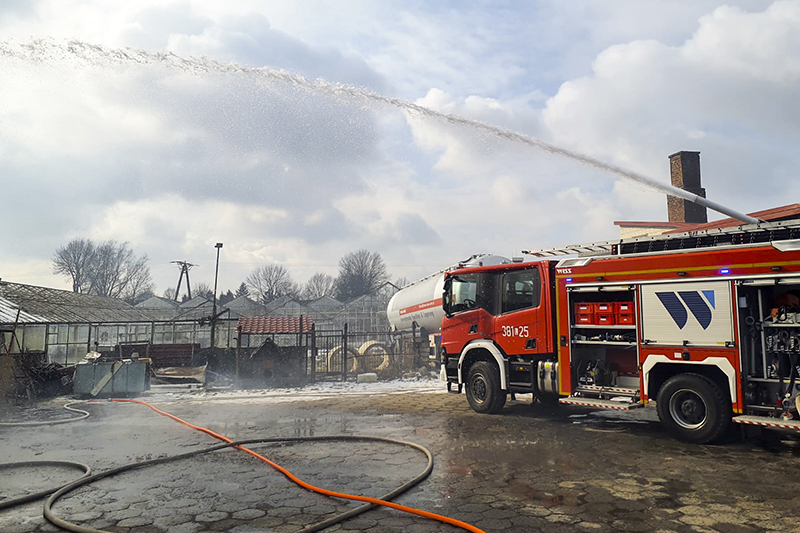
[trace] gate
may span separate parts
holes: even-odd
[[[404,371],[398,352],[396,339],[388,332],[367,332],[349,333],[347,324],[340,330],[317,330],[313,327],[310,335],[308,365],[307,373],[311,381],[320,380],[346,380],[362,373],[375,373],[382,377],[395,377]]]

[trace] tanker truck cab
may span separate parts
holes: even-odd
[[[460,392],[464,387],[471,407],[478,412],[496,413],[504,406],[508,392],[534,393],[534,369],[538,360],[554,355],[554,318],[552,301],[554,296],[554,262],[538,261],[476,268],[461,269],[448,272],[445,278],[443,294],[442,345],[441,349],[443,376],[447,379],[449,392]]]

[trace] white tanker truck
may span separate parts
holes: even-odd
[[[440,335],[440,326],[444,313],[442,306],[442,298],[444,279],[444,274],[453,269],[468,266],[487,266],[510,263],[510,259],[500,256],[485,254],[476,254],[464,261],[457,263],[407,285],[397,292],[390,300],[387,307],[387,318],[393,331],[400,333],[409,333],[416,339],[428,339],[430,350],[429,355],[435,358],[438,350]]]

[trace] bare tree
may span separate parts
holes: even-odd
[[[164,291],[163,296],[163,298],[171,300],[175,300],[176,298],[176,292],[175,288],[168,288]]]
[[[213,299],[213,288],[207,284],[203,282],[197,284],[192,288],[192,292],[195,297],[203,297],[209,300]]]
[[[144,283],[149,282],[149,272],[146,255],[137,258],[127,243],[121,243],[111,240],[96,246],[92,266],[92,275],[89,292],[93,294],[115,298],[121,298],[133,280],[144,276],[148,278]]]
[[[281,265],[271,264],[256,268],[251,273],[246,280],[247,285],[251,291],[255,294],[261,303],[268,303],[281,296],[289,296],[296,297],[299,293],[299,287],[292,279],[287,269]]]
[[[303,289],[302,294],[303,298],[309,300],[313,300],[327,296],[332,296],[335,294],[336,286],[336,280],[333,276],[321,272],[317,272],[309,278]]]
[[[361,249],[345,255],[339,260],[339,275],[336,281],[336,288],[337,298],[344,301],[375,292],[381,285],[390,279],[390,277],[382,258],[379,253],[372,253],[365,249]]]
[[[126,279],[122,294],[122,298],[131,305],[135,305],[143,301],[153,295],[154,284],[153,284],[149,268],[147,265],[147,256],[144,255],[129,262],[126,267]]]
[[[95,245],[89,239],[77,238],[69,242],[67,245],[57,249],[53,258],[53,263],[54,273],[63,275],[72,279],[73,292],[78,293],[88,292],[90,285],[92,263],[95,253]]]
[[[72,279],[74,291],[115,298],[124,298],[130,301],[135,301],[143,295],[152,291],[153,286],[145,254],[137,258],[127,243],[118,243],[112,240],[97,245],[87,239],[75,239],[66,246],[57,250],[53,260],[54,272],[62,274]]]
[[[400,277],[393,282],[389,281],[384,282],[378,290],[377,294],[379,298],[387,302],[401,289],[410,283],[406,277]]]

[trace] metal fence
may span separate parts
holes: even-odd
[[[415,343],[411,339],[384,331],[378,332],[350,332],[346,323],[342,330],[314,330],[309,334],[308,351],[307,377],[310,381],[323,380],[345,380],[364,373],[375,373],[380,378],[398,377],[408,372],[415,371],[428,364],[428,349],[419,342]]]
[[[252,344],[253,336],[249,338],[246,346],[241,346],[231,353],[235,359],[236,379],[247,386],[275,385],[280,386],[319,381],[342,381],[355,379],[359,374],[374,373],[380,379],[390,379],[421,371],[434,370],[434,363],[429,356],[428,339],[410,334],[399,334],[386,331],[351,331],[345,323],[342,329],[316,329],[316,325],[312,325],[311,330],[300,333],[275,333],[259,337],[256,344]]]

